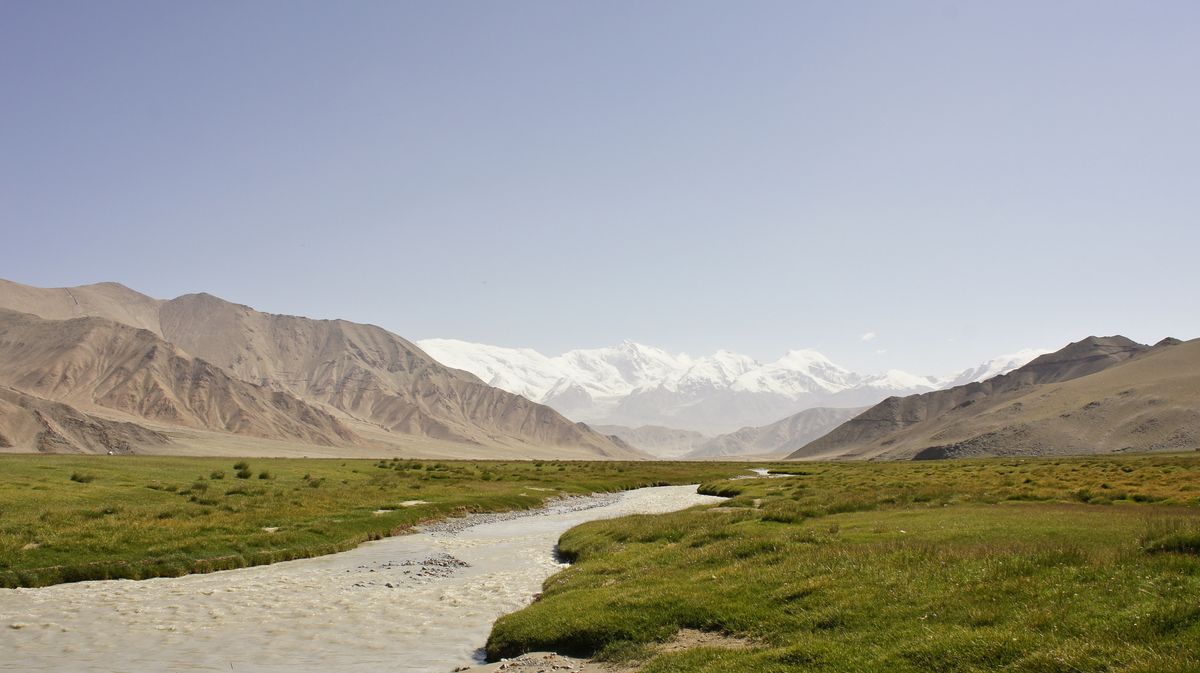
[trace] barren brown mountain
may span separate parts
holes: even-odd
[[[1011,373],[983,382],[926,394],[886,400],[789,456],[794,459],[833,458],[932,458],[990,455],[1037,455],[1094,453],[1133,450],[1185,450],[1200,447],[1200,340],[1182,342],[1167,340],[1152,348],[1121,337],[1091,337],[1044,356]]]
[[[117,283],[108,282],[69,288],[38,288],[0,279],[0,308],[26,313],[52,320],[62,320],[87,316],[107,318],[116,322],[152,331],[160,336],[158,311],[162,302],[137,292]]]
[[[131,453],[135,448],[160,447],[170,443],[167,436],[131,422],[113,421],[84,413],[68,405],[44,399],[0,385],[0,449],[11,449],[17,447],[31,447],[39,452],[56,453]]]
[[[216,363],[241,378],[290,392],[325,404],[390,431],[483,445],[532,443],[547,446],[587,447],[603,457],[630,457],[634,453],[618,442],[570,421],[548,407],[485,384],[472,374],[443,366],[408,341],[378,327],[337,320],[317,320],[264,313],[205,294],[193,294],[164,303],[160,312],[163,335],[189,352]]]
[[[421,437],[481,447],[474,455],[488,457],[488,447],[503,447],[507,456],[519,455],[525,447],[536,447],[544,457],[546,449],[564,449],[567,456],[634,459],[646,456],[622,442],[564,418],[552,409],[487,385],[469,373],[442,366],[411,343],[381,328],[339,320],[320,320],[264,313],[205,294],[191,294],[167,301],[156,300],[113,283],[45,290],[3,281],[0,285],[0,305],[48,317],[96,316],[145,328],[185,354],[212,366],[229,378],[304,404],[294,409],[300,421],[310,421],[314,411],[336,420],[348,434],[369,435],[370,442],[387,444],[389,437]],[[328,441],[357,442],[357,438]]]
[[[68,404],[91,414],[103,409],[165,425],[220,431],[259,437],[290,439],[318,445],[350,444],[358,438],[333,416],[290,395],[235,379],[216,366],[184,353],[152,332],[96,317],[51,320],[0,309],[0,383],[33,396]]]

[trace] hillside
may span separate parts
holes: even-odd
[[[133,423],[114,421],[84,413],[68,405],[43,399],[8,387],[0,386],[0,451],[7,451],[28,447],[43,453],[131,453],[136,448],[166,446],[170,441],[167,436]]]
[[[0,384],[30,395],[67,404],[88,412],[104,410],[163,424],[268,438],[286,438],[320,446],[355,443],[357,436],[328,413],[283,392],[273,391],[233,378],[214,365],[180,351],[150,331],[95,317],[51,320],[0,309]]]
[[[571,457],[645,458],[620,440],[601,435],[545,406],[480,382],[474,375],[441,365],[409,342],[378,327],[349,322],[267,314],[203,293],[161,302],[112,283],[46,290],[5,282],[0,287],[0,306],[30,311],[45,318],[106,319],[111,323],[143,328],[139,343],[146,349],[157,338],[156,359],[125,361],[123,389],[82,392],[63,382],[60,397],[166,423],[317,443],[362,443],[366,434],[374,444],[417,437],[478,447],[474,454],[486,458],[490,447],[501,447],[509,457],[527,448],[561,448]],[[33,361],[41,369],[13,372],[23,382],[11,384],[23,391],[42,394],[44,370],[54,370],[80,355],[73,343],[51,340],[44,343]],[[229,393],[219,399],[162,393],[173,388],[161,376],[190,367],[177,373],[201,387]],[[147,365],[155,365],[154,384],[145,389],[147,375],[139,372]],[[266,397],[249,406],[245,393],[251,389]]]
[[[822,436],[863,411],[863,408],[829,408],[819,407],[805,410],[766,426],[743,428],[735,432],[719,436],[704,443],[686,455],[687,459],[710,459],[758,455],[785,455]]]
[[[186,295],[164,303],[160,312],[163,335],[181,347],[215,363],[240,378],[294,394],[328,406],[392,432],[481,445],[531,443],[546,446],[585,448],[602,457],[638,457],[627,446],[568,420],[550,408],[487,385],[469,373],[445,367],[405,340],[378,327],[339,320],[320,320],[264,313],[205,294]]]
[[[886,400],[791,454],[789,458],[931,458],[979,455],[1035,455],[1194,448],[1200,441],[1200,340],[1177,344],[1168,341],[1153,348],[1119,337],[1090,337],[1040,358],[1009,374],[989,381],[924,395]]]
[[[102,317],[127,325],[148,330],[162,337],[158,315],[161,302],[117,283],[108,282],[69,288],[42,288],[24,285],[0,279],[0,308],[34,315],[51,320],[64,320],[81,317]]]

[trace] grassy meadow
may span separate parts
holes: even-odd
[[[744,471],[743,467],[711,464],[588,462],[501,462],[467,461],[189,458],[173,457],[0,455],[0,587],[39,586],[79,580],[171,576],[269,563],[345,550],[365,541],[403,532],[421,522],[464,513],[534,508],[554,496],[621,490],[650,485],[695,483]]]
[[[1052,459],[778,465],[794,477],[710,481],[700,490],[732,497],[723,505],[658,516],[637,516],[585,524],[566,533],[559,547],[577,563],[548,580],[541,600],[496,622],[487,647],[492,658],[545,649],[630,663],[647,673],[695,671],[772,673],[776,671],[865,672],[1183,673],[1200,671],[1200,455]],[[718,632],[752,642],[749,648],[657,649],[682,628]]]

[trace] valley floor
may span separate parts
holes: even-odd
[[[628,490],[642,486],[695,483],[744,471],[744,467],[729,464],[539,461],[523,462],[374,459],[197,458],[160,456],[49,456],[0,454],[0,587],[37,586],[83,580],[175,576],[317,556],[351,548],[363,542],[408,531],[416,524],[471,512],[531,509],[559,496]]]
[[[493,661],[542,651],[582,658],[558,663],[581,671],[586,661],[647,673],[823,671],[1087,673],[1195,673],[1200,664],[1200,454],[906,462],[774,464],[777,474],[753,476],[746,464],[278,459],[0,456],[0,582],[31,586],[84,579],[176,575],[329,553],[454,513],[532,508],[555,496],[704,481],[700,492],[730,498],[719,505],[582,524],[561,536],[558,551],[574,565],[546,580],[540,600],[495,622],[485,650]],[[516,661],[482,670],[523,670]]]

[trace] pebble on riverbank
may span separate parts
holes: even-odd
[[[456,672],[470,671],[470,673],[493,673],[497,672],[512,673],[623,673],[629,669],[547,652],[535,652],[493,663],[475,666],[466,666],[455,669]]]

